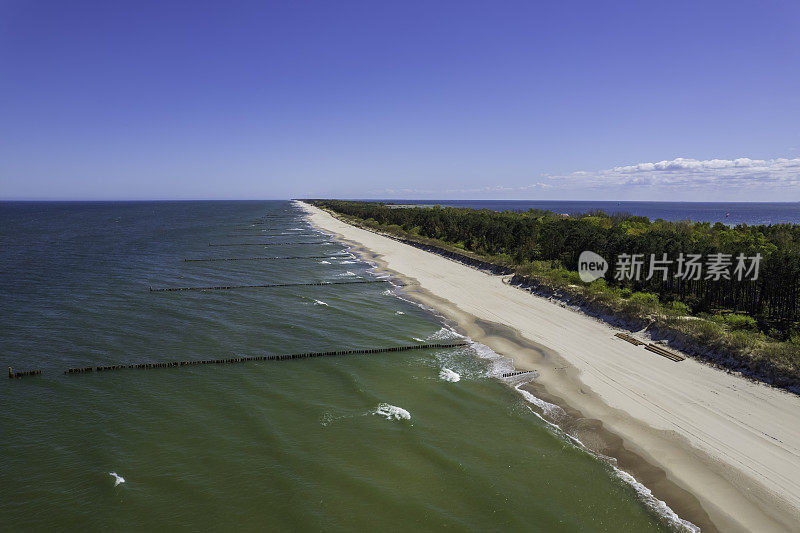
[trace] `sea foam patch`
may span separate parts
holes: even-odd
[[[386,403],[381,403],[371,414],[385,416],[387,420],[410,420],[411,416],[409,412],[403,408]]]
[[[560,407],[554,404],[545,401],[539,398],[520,387],[524,384],[520,382],[515,388],[527,401],[540,409],[544,415],[553,420],[558,420],[566,417],[566,412]]]
[[[456,331],[451,328],[445,327],[441,327],[439,330],[432,334],[427,337],[427,340],[432,342],[439,341],[458,339],[465,339],[466,337],[457,333]]]
[[[442,367],[439,373],[439,378],[444,381],[452,382],[456,382],[460,381],[461,377],[458,373],[446,367]]]

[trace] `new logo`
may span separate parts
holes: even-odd
[[[604,276],[608,269],[608,263],[602,256],[590,251],[584,251],[579,255],[578,266],[578,272],[582,281],[589,283]]]

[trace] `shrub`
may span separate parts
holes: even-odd
[[[659,300],[657,295],[652,293],[636,292],[630,296],[630,301],[649,306],[656,307],[659,305]]]
[[[667,308],[677,314],[682,315],[690,315],[691,313],[690,309],[685,303],[677,301],[671,301],[667,306]]]
[[[730,314],[725,317],[724,321],[725,323],[731,331],[744,330],[757,330],[758,326],[756,320],[751,316],[735,314]]]

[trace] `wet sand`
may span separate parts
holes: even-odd
[[[342,222],[317,208],[305,205],[312,223],[352,244],[362,255],[406,282],[405,293],[453,321],[464,334],[513,359],[518,370],[537,370],[539,377],[524,387],[534,395],[564,409],[547,417],[584,443],[590,450],[614,458],[620,468],[630,473],[681,516],[707,531],[794,531],[800,521],[800,397],[710,367],[689,359],[678,364],[613,337],[614,329],[597,320],[506,284],[503,279]]]

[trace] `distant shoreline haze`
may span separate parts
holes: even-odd
[[[668,221],[689,220],[697,222],[723,223],[728,225],[745,224],[752,225],[786,223],[800,224],[800,202],[688,202],[584,201],[522,200],[385,200],[387,203],[411,205],[437,205],[478,209],[525,211],[529,209],[537,209],[569,214],[577,214],[600,210],[609,214],[624,213],[636,216],[645,216],[653,220],[661,218]]]
[[[687,220],[715,223],[719,222],[729,225],[745,224],[752,225],[785,223],[800,224],[800,202],[682,202],[590,201],[522,200],[458,200],[436,199],[429,200],[391,199],[363,199],[359,201],[380,202],[402,205],[437,205],[478,209],[525,211],[529,209],[538,209],[568,214],[575,214],[601,210],[610,214],[625,213],[637,216],[645,216],[653,220],[661,218],[668,221]],[[175,199],[171,200],[0,200],[0,210],[5,205],[24,203],[57,204],[109,204],[199,202],[211,203],[236,201],[243,202],[270,201],[266,200],[188,200]]]

